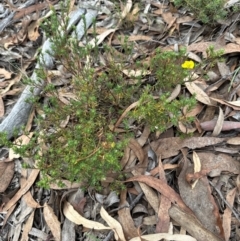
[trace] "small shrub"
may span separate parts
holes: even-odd
[[[181,110],[186,106],[193,108],[196,99],[180,97],[172,101],[168,101],[169,92],[178,84],[183,83],[184,78],[189,75],[189,70],[182,65],[187,58],[183,49],[178,53],[157,51],[149,64],[140,61],[131,65],[127,64],[131,56],[133,46],[127,46],[125,40],[122,46],[122,53],[118,52],[120,57],[116,62],[117,54],[108,47],[101,47],[88,45],[81,47],[76,39],[68,38],[68,20],[66,16],[67,11],[63,10],[59,17],[56,12],[43,24],[46,34],[51,40],[54,50],[49,54],[53,55],[58,65],[62,65],[65,70],[72,75],[70,83],[57,87],[52,84],[48,72],[43,68],[38,71],[39,80],[45,81],[45,86],[42,92],[42,97],[30,99],[34,104],[38,114],[35,120],[34,134],[28,144],[15,144],[7,140],[6,134],[0,133],[0,144],[12,147],[14,151],[24,157],[31,157],[36,162],[36,166],[40,169],[42,177],[38,184],[47,189],[50,183],[55,182],[60,186],[64,185],[62,180],[66,179],[72,182],[83,182],[86,187],[90,186],[97,189],[101,188],[101,183],[110,171],[119,174],[117,181],[111,185],[115,188],[123,188],[118,180],[122,180],[121,166],[119,161],[123,155],[123,151],[127,144],[129,138],[134,136],[126,121],[124,126],[125,132],[117,134],[111,131],[109,126],[114,124],[126,108],[132,103],[139,100],[139,105],[130,113],[130,117],[135,119],[141,125],[149,125],[153,131],[157,129],[163,131],[167,129],[170,124],[177,125],[178,121],[187,122],[192,120],[183,116]],[[146,84],[141,82],[144,72],[149,70],[155,79],[154,83]],[[123,72],[127,69],[129,73],[134,69],[142,69],[142,73],[138,76],[129,77]],[[109,57],[103,66],[99,59],[99,55],[107,48]],[[152,97],[155,92],[159,93],[159,98]],[[68,93],[67,97],[63,98],[60,93]],[[26,83],[31,84],[31,80],[27,79]],[[135,83],[130,85],[130,80]]]
[[[223,8],[226,1],[222,0],[216,0],[212,1],[206,0],[174,0],[174,3],[178,8],[179,6],[186,7],[194,14],[196,18],[200,20],[204,23],[213,24],[217,22],[215,21],[222,19],[226,16],[227,12]]]
[[[189,72],[187,68],[186,69],[182,67],[182,65],[186,60],[187,58],[185,49],[181,49],[179,52],[171,51],[162,52],[162,51],[158,49],[155,56],[151,59],[150,64],[150,69],[156,78],[155,88],[161,89],[165,91],[168,91],[173,89],[178,84],[183,84],[184,80],[189,74]]]

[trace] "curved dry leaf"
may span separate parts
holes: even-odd
[[[193,159],[194,169],[194,173],[200,172],[201,170],[201,162],[199,157],[195,151],[193,151]],[[198,181],[198,179],[196,179],[193,183],[192,185],[191,183],[192,189],[193,189],[196,185]]]
[[[143,132],[139,138],[137,138],[137,142],[141,145],[139,146],[142,146],[146,143],[151,132],[149,127],[146,125],[144,128]]]
[[[195,151],[193,151],[193,157],[194,169],[194,173],[200,172],[201,170],[201,162],[199,157]]]
[[[149,204],[157,214],[159,207],[159,198],[156,192],[150,187],[144,183],[142,183],[140,182],[139,184]]]
[[[128,162],[131,155],[131,151],[132,152],[130,148],[127,146],[124,151],[124,154],[120,162],[120,164],[122,168],[123,169],[126,165]]]
[[[138,236],[138,231],[136,227],[135,226],[130,209],[125,207],[125,208],[120,209],[118,212],[118,220],[121,224],[126,238],[128,240],[137,236]],[[124,204],[128,204],[125,200]]]
[[[240,107],[240,101],[227,101],[229,104],[237,107]]]
[[[131,105],[126,108],[128,109],[125,109],[125,110],[119,118],[116,123],[113,130],[114,132],[115,128],[116,128],[118,127],[123,119],[127,114],[128,112],[134,108],[139,105],[139,103],[141,102],[137,101],[131,104]]]
[[[188,134],[195,132],[197,128],[195,127],[193,127],[189,125],[185,125],[181,122],[178,122],[178,126],[179,130],[183,133]]]
[[[168,212],[171,206],[171,203],[169,199],[163,195],[162,194],[160,201],[160,203],[158,211],[158,219],[155,231],[157,232],[155,233],[164,233],[169,231],[170,225],[170,217]],[[159,173],[159,179],[163,180],[166,184],[167,182],[167,181],[163,167],[163,166],[161,158],[160,156],[158,162],[159,163],[158,167]]]
[[[94,37],[93,40],[92,40],[88,43],[93,47],[95,47],[97,44],[97,46],[101,43],[102,43],[105,38],[110,34],[116,31],[116,29],[109,29],[107,30],[101,34],[97,36],[97,43]]]
[[[240,122],[232,121],[225,121],[223,122],[222,131],[227,131],[236,129],[240,129]],[[200,122],[201,129],[205,131],[209,131],[213,130],[215,126],[217,121],[215,120],[210,120],[212,121],[208,121],[201,123]]]
[[[204,241],[208,240],[215,241],[223,241],[223,239],[217,236],[203,227],[203,225],[194,217],[185,213],[180,209],[177,206],[173,205],[169,210],[169,214],[171,218],[175,221],[190,234],[194,237],[196,237],[198,241]]]
[[[188,58],[195,61],[195,62],[202,63],[202,59],[196,54],[193,52],[188,52],[187,55]]]
[[[187,177],[193,173],[193,167],[188,158],[185,158],[182,169],[178,177],[178,182],[179,192],[182,199],[185,204],[189,208],[193,211],[195,215],[204,227],[217,236],[221,237],[223,233],[222,224],[219,213],[218,208],[212,195],[211,194],[211,189],[209,186],[208,180],[206,176],[202,176],[198,181],[196,186],[193,190],[187,181]],[[200,158],[202,163],[202,159],[198,152],[199,159]],[[203,164],[201,169],[204,169]]]
[[[170,12],[163,12],[162,15],[163,20],[167,23],[168,27],[167,25],[167,29],[171,28],[174,23],[176,20],[177,19],[175,15],[174,15]]]
[[[56,241],[61,241],[61,229],[60,225],[61,225],[57,217],[54,213],[52,208],[47,204],[46,203],[43,209],[44,218],[54,237]]]
[[[210,97],[210,99],[222,104],[226,105],[234,109],[235,110],[240,110],[240,101],[227,101],[215,98]]]
[[[29,143],[34,133],[32,132],[27,136],[28,135],[23,135],[17,138],[14,142],[14,144],[19,145],[17,146],[25,145]],[[20,156],[20,154],[16,154],[11,147],[9,150],[9,160],[13,160],[15,158],[19,158]]]
[[[181,90],[181,86],[179,83],[174,89],[171,94],[167,99],[168,102],[171,102],[172,100],[176,99],[179,94],[180,94]]]
[[[231,155],[223,154],[216,154],[209,152],[198,152],[198,155],[201,160],[202,170],[209,170],[210,172],[208,175],[208,176],[213,177],[220,176],[221,172],[227,172],[235,174],[239,174],[240,172],[240,164],[238,161],[234,160],[232,156]]]
[[[212,136],[213,136],[215,137],[219,135],[223,127],[224,119],[224,115],[222,110],[219,106],[219,115],[215,126],[213,131]]]
[[[222,78],[226,78],[224,77],[229,76],[231,75],[231,71],[228,65],[224,62],[217,62],[218,69],[220,73]]]
[[[30,192],[29,190],[27,193],[23,195],[23,198],[24,200],[28,206],[34,208],[38,208],[42,207],[41,205],[34,200],[31,193]]]
[[[208,137],[195,137],[187,138],[183,139],[178,137],[171,137],[169,138],[165,138],[157,140],[151,143],[151,146],[153,150],[159,156],[161,155],[162,158],[168,158],[177,155],[182,148],[187,147],[191,149],[201,148],[207,146],[215,145],[221,143],[225,140],[224,138]]]
[[[32,213],[31,213],[23,227],[21,241],[26,241],[28,240],[28,236],[31,229],[32,229],[32,225],[33,223],[35,210],[34,209]]]
[[[222,217],[223,219],[223,226],[225,238],[225,240],[229,240],[231,232],[231,222],[232,210],[227,206]],[[236,187],[235,187],[227,193],[226,200],[229,204],[229,205],[233,206],[234,201],[237,189]]]
[[[209,97],[204,91],[193,82],[185,82],[185,85],[189,92],[193,95],[195,94],[195,97],[198,101],[207,105],[213,105],[210,98]]]
[[[30,174],[27,180],[24,185],[22,185],[20,190],[18,190],[18,191],[14,196],[6,205],[3,209],[3,211],[6,211],[12,207],[22,196],[23,195],[27,192],[35,181],[39,173],[39,169],[33,169]]]
[[[128,145],[130,149],[134,152],[138,159],[140,163],[143,163],[145,156],[144,152],[141,146],[138,141],[134,140],[136,139],[132,139],[129,141],[129,145]]]
[[[28,31],[28,36],[29,40],[34,41],[36,41],[39,37],[40,36],[39,31],[39,27],[41,23],[41,21],[37,20],[34,21],[29,25],[27,29]]]
[[[125,241],[125,239],[123,231],[121,224],[109,215],[103,207],[101,207],[100,214],[101,216],[112,229],[114,232],[115,239],[121,241]]]
[[[7,83],[9,83],[7,87],[0,92],[2,98],[3,97],[5,96],[8,91],[9,93],[9,91],[11,88],[16,82],[13,80],[12,80]]]
[[[196,239],[188,235],[178,234],[158,233],[160,234],[154,234],[144,235],[140,237],[136,237],[130,240],[131,241],[140,241],[144,240],[153,241],[158,241],[162,239],[172,240],[179,241],[197,241]]]
[[[5,162],[1,161],[0,164],[0,193],[4,192],[8,187],[13,177],[15,170],[15,166],[13,161],[9,162]]]
[[[0,68],[0,78],[9,79],[11,78],[12,74],[12,73],[3,68]]]
[[[194,117],[200,113],[201,113],[202,109],[203,111],[204,105],[200,104],[202,103],[197,103],[197,104],[194,108],[189,111],[188,110],[187,106],[183,108],[183,112],[186,117]]]
[[[149,176],[139,175],[141,176],[138,176],[132,177],[125,181],[126,182],[133,182],[135,181],[142,182],[151,187],[155,189],[163,195],[167,197],[172,203],[176,204],[185,212],[193,215],[193,213],[186,205],[181,198],[179,194],[174,191],[171,187],[162,180]]]
[[[234,43],[230,43],[228,44],[223,48],[224,50],[224,54],[235,53],[236,52],[240,52],[240,48],[239,44]]]
[[[78,225],[82,225],[87,228],[91,229],[100,230],[108,230],[112,228],[105,226],[102,224],[101,223],[89,220],[81,216],[78,212],[74,210],[73,206],[68,202],[65,202],[64,205],[63,212],[66,217],[71,221]]]
[[[123,10],[121,15],[122,19],[124,19],[130,11],[132,7],[132,0],[127,0],[126,3],[126,5]]]
[[[227,144],[234,145],[240,145],[240,137],[233,137],[235,138],[231,138],[227,140]]]
[[[238,175],[236,181],[236,186],[238,190],[239,193],[240,189],[240,175]]]
[[[217,43],[213,42],[210,42],[210,41],[208,42],[202,42],[194,43],[190,44],[187,48],[187,52],[193,51],[194,52],[206,52],[207,48],[212,45],[213,46]]]
[[[0,95],[0,117],[3,117],[5,112],[4,103],[2,98]]]

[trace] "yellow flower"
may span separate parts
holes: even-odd
[[[193,69],[194,67],[194,63],[191,59],[190,61],[185,61],[182,65],[181,64],[182,68],[187,69]]]

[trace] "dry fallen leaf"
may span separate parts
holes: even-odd
[[[116,220],[109,215],[103,207],[101,207],[100,214],[101,216],[106,222],[114,232],[115,238],[117,240],[121,241],[125,241],[125,239],[121,224]]]
[[[165,196],[173,203],[178,205],[181,209],[190,214],[194,214],[192,212],[185,204],[182,200],[180,196],[169,186],[162,180],[150,176],[146,176],[140,175],[141,176],[137,176],[130,178],[124,182],[130,182],[137,181],[142,182],[155,189]]]
[[[8,162],[0,161],[0,193],[5,192],[5,191],[8,187],[13,177],[15,170],[15,166],[13,161]]]
[[[232,121],[224,121],[222,125],[222,131],[227,131],[236,129],[240,129],[240,122]],[[210,120],[212,121],[207,121],[200,123],[200,125],[202,129],[202,130],[207,131],[212,131],[216,125],[217,121],[218,120]]]
[[[240,110],[240,101],[227,101],[220,99],[210,97],[212,98],[209,98],[215,101],[228,106],[231,107],[235,110]]]
[[[34,133],[35,132],[30,132],[28,136],[26,135],[22,135],[15,140],[14,143],[15,144],[19,146],[23,145],[27,145],[30,141]],[[9,150],[9,159],[12,160],[15,158],[19,158],[20,156],[20,154],[16,154],[11,147]]]
[[[157,214],[159,207],[159,198],[155,191],[150,187],[144,183],[140,182],[139,184],[149,204]],[[137,177],[141,174],[134,170],[133,169],[132,174]]]
[[[178,184],[180,195],[185,204],[193,211],[196,216],[201,222],[204,227],[213,233],[221,238],[223,237],[223,231],[222,224],[219,213],[218,208],[211,194],[211,190],[208,181],[206,177],[203,177],[199,179],[194,189],[193,190],[186,179],[187,175],[194,172],[193,166],[187,158],[185,158],[183,163],[183,167],[180,174],[178,178]],[[201,160],[200,156],[199,157]]]
[[[160,233],[161,234],[156,234],[142,235],[144,236],[134,238],[128,241],[140,241],[144,240],[153,241],[158,241],[164,239],[168,240],[183,241],[196,241],[198,240],[188,235],[176,234]]]
[[[36,41],[39,37],[40,36],[39,31],[39,27],[41,23],[41,21],[37,20],[35,21],[33,21],[28,27],[28,36],[29,40],[34,41]]]
[[[212,136],[216,137],[217,136],[219,135],[223,127],[224,119],[224,115],[222,110],[223,109],[219,107],[219,113],[217,121],[213,131]]]
[[[122,226],[123,230],[124,233],[127,240],[129,240],[129,239],[137,236],[138,235],[137,230],[138,229],[134,226],[134,222],[132,216],[132,215],[129,208],[127,207],[128,208],[123,208],[118,211],[118,219]],[[127,204],[127,202],[124,203]]]
[[[216,154],[211,152],[198,152],[198,155],[201,160],[202,168],[204,170],[209,170],[209,171],[208,175],[212,177],[218,176],[222,173],[220,172],[229,172],[235,174],[239,174],[240,172],[240,164],[238,161],[234,160],[234,158],[226,154],[220,153]]]
[[[21,187],[19,190],[13,197],[6,205],[3,209],[5,211],[6,211],[12,207],[22,196],[23,195],[28,191],[35,181],[39,173],[39,170],[37,169],[33,169],[30,174],[28,178],[26,183],[22,186]]]
[[[45,204],[43,210],[44,218],[47,224],[51,231],[53,236],[56,241],[61,241],[61,231],[60,222],[59,222],[57,217],[54,213],[52,208],[47,204]]]
[[[0,97],[0,117],[3,117],[5,112],[5,109],[3,100],[1,96]]]
[[[66,217],[71,221],[78,225],[82,225],[87,228],[91,229],[100,230],[108,230],[112,228],[105,226],[102,224],[101,223],[89,220],[80,215],[77,211],[75,211],[73,207],[70,203],[66,202],[64,204],[63,212]]]
[[[130,11],[132,7],[132,0],[128,0],[127,2],[126,0],[126,4],[121,14],[121,20],[125,18]]]
[[[162,157],[163,159],[177,155],[182,148],[187,147],[191,149],[201,148],[204,147],[218,144],[223,142],[224,140],[223,138],[207,137],[195,137],[187,138],[183,139],[178,137],[173,137],[169,138],[166,138],[160,139],[151,143],[151,148],[152,146],[153,151],[155,151],[157,155]]]
[[[231,145],[240,145],[240,137],[233,137],[235,138],[231,138],[227,140],[227,143]]]
[[[171,206],[171,202],[170,201],[166,196],[162,195],[160,201],[160,203],[158,213],[158,221],[156,227],[156,233],[166,233],[169,231],[170,223],[170,217],[168,213],[168,209],[169,210]],[[167,180],[165,176],[165,173],[163,167],[161,158],[159,158],[158,161],[159,179],[163,180],[167,185]]]
[[[225,236],[225,240],[228,241],[230,237],[231,231],[231,221],[232,211],[227,205],[225,211],[224,209],[223,220],[223,227]],[[228,202],[231,207],[233,207],[235,197],[237,189],[238,188],[234,188],[228,192],[226,197],[226,201]]]
[[[30,215],[26,221],[26,222],[23,227],[23,229],[22,236],[20,241],[26,241],[28,240],[28,236],[30,231],[32,228],[34,217],[35,211],[33,211]]]
[[[12,73],[2,68],[0,68],[0,79],[10,79],[11,77]]]
[[[137,157],[140,163],[143,163],[145,156],[145,154],[141,146],[138,141],[134,140],[136,139],[132,139],[129,141],[129,145],[128,145],[131,150],[133,150],[133,151]]]
[[[213,105],[210,98],[209,97],[204,91],[193,82],[185,82],[185,85],[189,91],[192,95],[195,95],[195,98],[200,102],[207,105]]]
[[[193,159],[194,169],[194,173],[197,173],[201,171],[201,162],[199,157],[195,151],[193,151]],[[194,183],[191,184],[193,190],[193,188],[194,188],[198,181],[198,180],[197,178],[194,182]]]
[[[215,241],[223,241],[223,239],[215,235],[204,227],[199,221],[196,217],[193,216],[183,212],[181,209],[174,205],[169,209],[169,211],[170,217],[175,221],[182,227],[190,234],[194,237],[197,238],[198,241],[204,241],[208,240]]]

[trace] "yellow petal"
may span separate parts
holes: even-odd
[[[182,65],[181,64],[182,68],[189,69],[193,69],[194,67],[194,63],[191,59],[190,61],[185,61]]]

